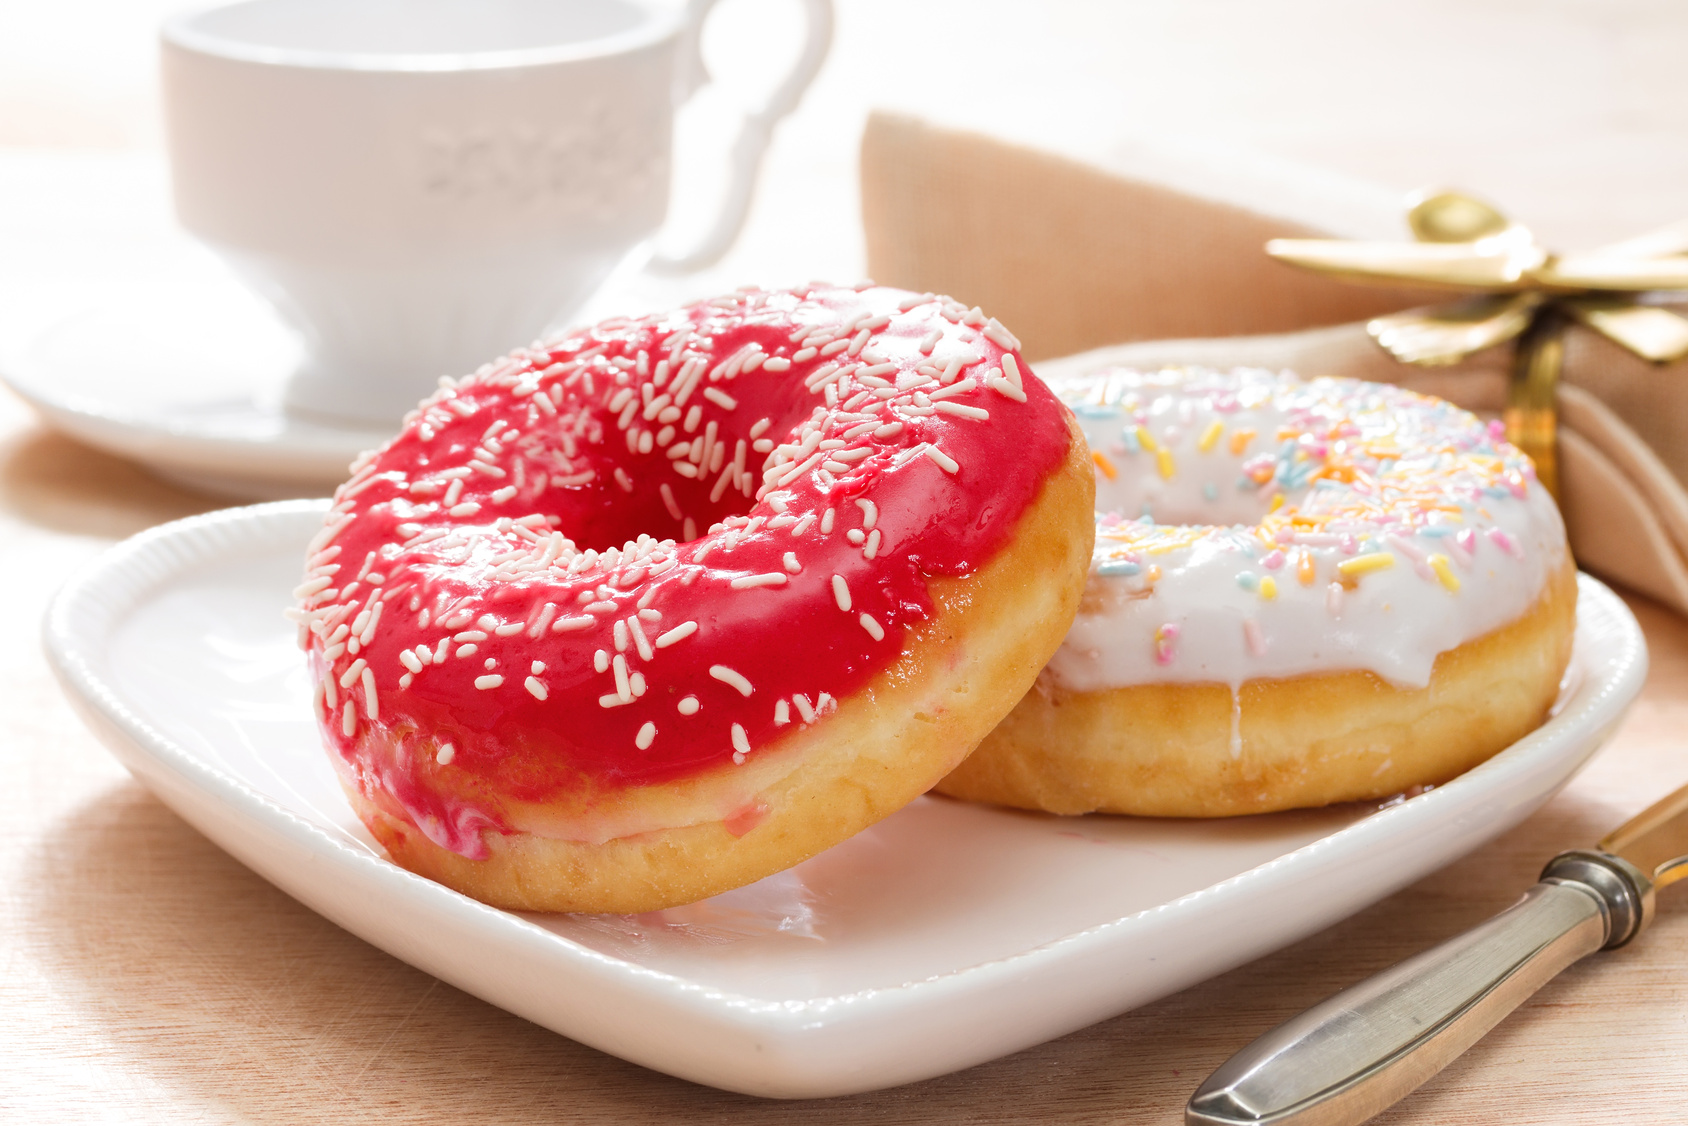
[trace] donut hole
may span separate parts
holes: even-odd
[[[635,419],[625,432],[616,427],[614,417],[603,419],[603,441],[587,444],[583,450],[595,476],[585,485],[545,489],[531,510],[556,518],[553,523],[569,529],[571,538],[580,550],[617,548],[644,535],[660,540],[690,541],[706,535],[710,527],[732,516],[747,516],[760,511],[755,495],[762,483],[762,468],[769,454],[755,451],[751,431],[776,445],[787,440],[809,419],[812,405],[801,386],[757,374],[740,376],[732,388],[739,405],[732,411],[712,410],[690,431],[681,424]],[[563,432],[574,426],[574,418],[560,415],[539,435],[541,447],[564,448]],[[741,441],[744,445],[743,474],[722,484],[723,472],[731,472]],[[571,460],[562,471],[577,472],[579,463]],[[668,429],[666,447],[655,442]],[[693,446],[693,453],[679,452],[681,444]],[[647,435],[650,443],[639,453]]]
[[[1096,504],[1097,513],[1123,520],[1136,520],[1147,516],[1157,523],[1198,526],[1257,525],[1272,511],[1275,497],[1282,494],[1286,501],[1294,501],[1306,492],[1305,488],[1288,492],[1269,485],[1264,490],[1243,475],[1239,465],[1224,465],[1219,458],[1200,473],[1181,473],[1165,480],[1154,472],[1122,472],[1112,481],[1098,474]]]

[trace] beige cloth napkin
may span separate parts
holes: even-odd
[[[1105,366],[1250,365],[1388,381],[1438,395],[1478,412],[1499,412],[1504,402],[1508,348],[1490,349],[1457,366],[1429,369],[1400,365],[1375,346],[1363,331],[1364,318],[1434,300],[1438,294],[1347,285],[1281,266],[1262,253],[1267,238],[1338,233],[1277,216],[1308,212],[1308,186],[1272,188],[1256,209],[1219,201],[1226,193],[1202,193],[981,135],[941,127],[906,117],[875,113],[867,125],[861,152],[862,204],[870,274],[881,283],[944,293],[981,306],[1014,330],[1040,374],[1051,376]],[[1580,327],[1567,339],[1566,380],[1560,396],[1562,505],[1574,554],[1583,567],[1688,612],[1688,361],[1658,368]]]

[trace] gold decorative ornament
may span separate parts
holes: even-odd
[[[1541,247],[1531,232],[1482,200],[1452,190],[1420,192],[1409,200],[1408,221],[1416,242],[1380,242],[1315,239],[1275,239],[1267,243],[1266,252],[1279,261],[1352,282],[1444,288],[1471,296],[1375,318],[1366,325],[1373,339],[1400,362],[1428,366],[1452,364],[1486,348],[1516,340],[1504,420],[1508,438],[1534,460],[1540,481],[1558,496],[1555,397],[1564,356],[1563,333],[1567,322],[1577,320],[1648,361],[1661,364],[1688,357],[1688,318],[1659,305],[1660,296],[1688,290],[1688,221],[1583,254],[1558,256]]]

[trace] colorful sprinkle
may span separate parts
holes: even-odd
[[[1310,585],[1315,581],[1316,573],[1315,562],[1311,551],[1303,550],[1298,554],[1297,569],[1297,576],[1300,583],[1305,586]]]
[[[1429,555],[1428,563],[1443,587],[1452,592],[1458,592],[1461,585],[1459,578],[1453,573],[1447,556],[1439,553]]]
[[[1157,663],[1164,666],[1172,663],[1176,657],[1175,644],[1181,630],[1177,623],[1165,623],[1157,629],[1154,638],[1155,659]]]
[[[1341,561],[1338,565],[1338,572],[1345,577],[1355,578],[1365,574],[1392,568],[1396,561],[1394,555],[1384,552],[1374,552]]]

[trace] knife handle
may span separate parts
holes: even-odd
[[[1604,852],[1576,851],[1558,855],[1519,902],[1481,925],[1357,984],[1266,1033],[1216,1070],[1192,1096],[1184,1114],[1187,1126],[1345,1126],[1366,1121],[1426,1082],[1559,972],[1591,952],[1627,943],[1651,920],[1653,898],[1651,880],[1627,861]]]

